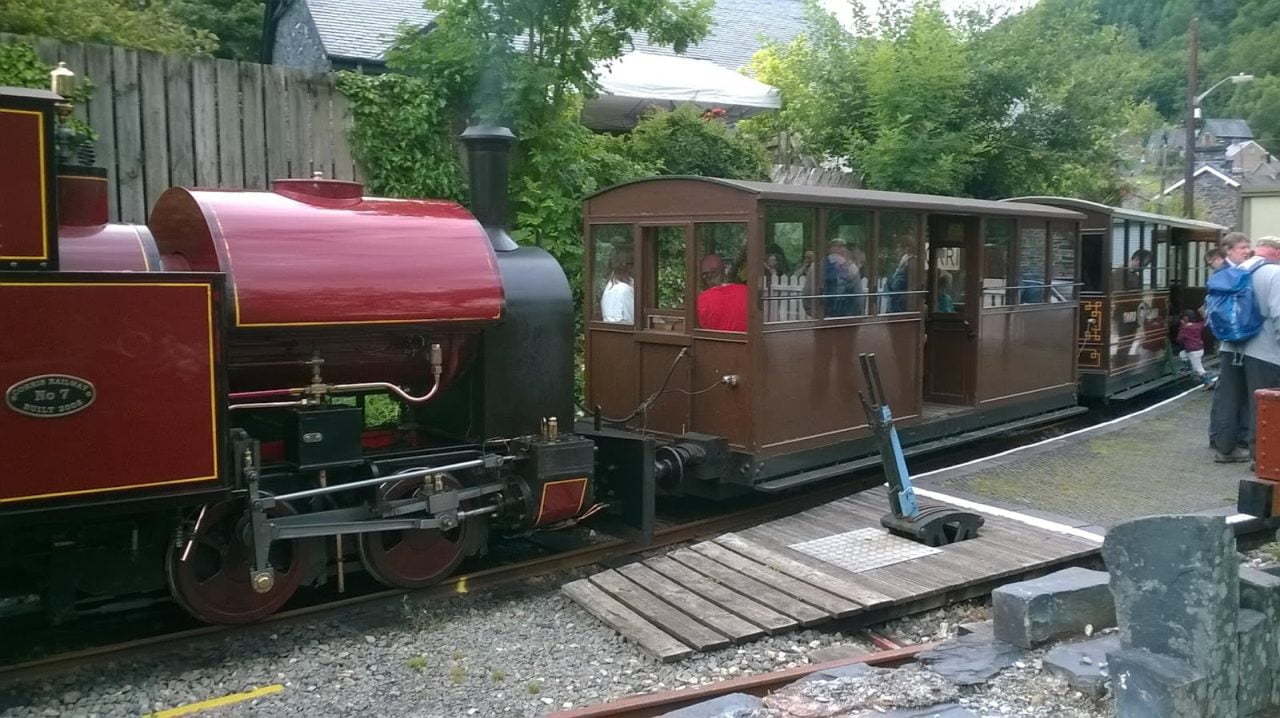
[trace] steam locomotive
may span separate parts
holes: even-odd
[[[0,132],[7,146],[0,173],[0,390],[0,595],[40,593],[52,621],[72,619],[82,598],[169,590],[176,602],[204,622],[247,623],[277,611],[300,586],[342,577],[352,559],[386,585],[414,588],[440,581],[496,534],[535,531],[597,515],[609,531],[642,542],[653,536],[655,495],[790,491],[876,462],[874,441],[857,410],[853,348],[895,357],[885,376],[908,445],[922,451],[1074,414],[1078,212],[1041,206],[844,190],[804,197],[782,186],[688,178],[627,185],[587,199],[588,237],[608,228],[636,248],[635,320],[628,327],[588,318],[588,417],[573,423],[574,310],[570,288],[560,265],[540,248],[516,245],[506,230],[508,159],[514,136],[502,127],[471,127],[463,134],[471,187],[470,210],[450,201],[371,198],[358,183],[319,178],[277,180],[268,192],[170,188],[156,201],[147,226],[108,223],[106,173],[75,159],[56,141],[67,104],[53,92],[0,88]],[[862,302],[863,316],[817,316],[823,303],[788,299],[791,315],[769,308],[764,234],[775,206],[800,210],[807,200],[826,213],[857,206],[876,228],[910,215],[897,240],[920,243],[897,259],[902,301]],[[966,274],[980,296],[983,219],[1033,232],[1043,273],[1057,298],[1032,307],[1016,289],[1003,290],[998,324],[975,299],[947,314],[925,312],[939,271]],[[699,211],[720,223],[741,221],[741,274],[753,294],[747,332],[729,333],[697,323],[694,293],[704,256]],[[977,364],[1000,352],[983,346],[995,336],[1035,359],[1028,372]],[[681,298],[654,289],[662,258],[674,257]],[[373,397],[391,397],[399,419],[371,427],[367,418]],[[678,225],[686,242],[675,255],[658,250]],[[587,249],[591,295],[597,282],[594,244]],[[721,226],[714,242],[739,234]]]

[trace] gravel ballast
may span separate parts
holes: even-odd
[[[809,664],[811,653],[838,645],[865,651],[877,650],[862,635],[810,630],[764,639],[671,664],[657,663],[563,596],[557,587],[570,578],[563,575],[533,581],[519,592],[458,597],[429,607],[411,603],[266,630],[250,630],[225,639],[200,642],[181,652],[110,666],[98,666],[78,674],[22,687],[0,700],[0,718],[23,716],[133,716],[274,684],[284,685],[284,691],[206,713],[212,715],[299,716],[535,716],[634,694],[681,688]],[[1035,658],[1006,670],[986,686],[959,688],[956,701],[985,716],[1063,716],[1091,718],[1109,715],[1107,705],[1081,695],[1041,670],[1037,653]],[[905,642],[940,640],[954,636],[959,624],[986,618],[990,609],[973,601],[894,621],[877,630]],[[881,692],[888,697],[918,666],[905,666],[900,678],[886,677]]]

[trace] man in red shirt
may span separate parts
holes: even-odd
[[[696,308],[699,327],[704,329],[739,332],[747,332],[747,314],[748,294],[746,284],[726,282],[724,263],[718,255],[712,254],[703,258],[700,269],[703,282],[709,287],[699,294],[696,301]]]

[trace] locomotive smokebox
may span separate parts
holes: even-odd
[[[507,232],[509,216],[509,171],[511,148],[517,138],[507,127],[482,125],[469,126],[462,134],[461,138],[466,147],[472,213],[485,229],[494,250],[504,252],[516,250],[518,246]]]

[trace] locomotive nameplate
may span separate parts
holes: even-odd
[[[71,375],[49,374],[24,379],[7,389],[5,397],[8,407],[18,413],[37,418],[56,418],[70,415],[83,410],[93,403],[96,393],[94,385],[86,380]]]

